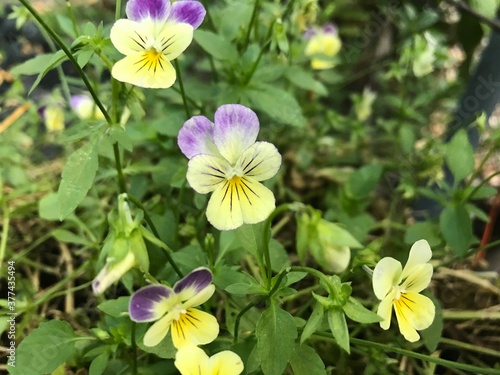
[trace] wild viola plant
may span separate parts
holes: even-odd
[[[7,138],[0,151],[12,168],[0,173],[0,207],[3,211],[0,262],[8,255],[20,260],[19,273],[36,281],[19,283],[18,332],[32,331],[17,347],[16,367],[7,367],[11,375],[77,373],[236,375],[240,374],[303,375],[382,373],[431,374],[435,365],[478,373],[493,373],[476,358],[474,364],[448,361],[440,357],[443,343],[462,348],[452,339],[442,340],[444,314],[435,292],[441,264],[462,260],[474,242],[469,215],[484,218],[479,209],[471,209],[473,196],[487,197],[488,190],[467,183],[478,180],[468,136],[461,132],[446,147],[433,137],[422,147],[421,133],[432,116],[427,107],[454,90],[426,68],[414,86],[411,60],[419,57],[412,48],[394,50],[392,65],[368,66],[362,59],[371,42],[359,49],[341,4],[333,6],[316,1],[222,1],[116,0],[113,16],[105,6],[78,7],[71,2],[53,18],[40,13],[26,0],[20,0],[26,11],[14,10],[18,22],[26,22],[28,14],[38,23],[51,50],[12,69],[16,84],[8,99],[18,101],[23,86],[17,76],[38,74],[33,91],[53,68],[59,80],[51,88],[58,100],[44,100],[46,132],[32,124],[43,121],[29,112],[30,103],[25,99],[25,127],[17,128],[11,117],[0,123],[0,133]],[[413,223],[409,198],[421,188],[405,180],[424,172],[431,156],[448,164],[456,180],[440,220]],[[423,37],[412,33],[421,18],[408,21],[418,10],[408,3],[400,12],[388,12],[403,46]],[[9,234],[24,210],[33,214],[19,233]],[[368,21],[373,11],[360,5],[353,18]],[[46,271],[58,282],[50,286],[35,277]],[[434,13],[422,18],[427,28],[440,16]],[[31,241],[7,247],[11,237]],[[26,152],[20,157],[11,154],[12,144]],[[25,150],[41,150],[42,161]],[[370,91],[365,75],[374,72]],[[41,231],[31,221],[38,214]],[[397,182],[383,185],[395,173]],[[50,158],[46,149],[60,152]],[[407,260],[405,267],[392,256]],[[444,90],[429,98],[431,90]],[[42,242],[49,250],[38,251]],[[25,175],[26,164],[34,169]]]

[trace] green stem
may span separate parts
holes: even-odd
[[[64,52],[72,64],[84,83],[95,102],[105,117],[108,124],[112,125],[112,120],[109,114],[100,100],[90,82],[80,66],[79,65],[71,52],[64,43],[50,26],[48,26],[42,18],[34,8],[29,4],[27,0],[19,0],[23,5],[33,16],[40,24],[44,30],[46,30]]]
[[[264,226],[264,231],[262,237],[263,241],[262,245],[262,249],[264,256],[267,271],[267,275],[266,279],[267,289],[269,289],[271,285],[272,273],[271,260],[270,258],[269,243],[271,239],[271,227],[273,219],[282,213],[289,210],[293,207],[292,204],[286,203],[288,204],[283,204],[277,207],[270,215],[266,220]]]
[[[66,7],[70,18],[72,23],[73,30],[76,36],[80,36],[80,32],[75,18],[72,6],[70,0],[66,0]]]
[[[249,83],[255,72],[263,55],[265,50],[271,41],[272,31],[276,20],[273,20],[273,21],[270,26],[267,37],[266,38],[267,40],[263,45],[256,60],[253,65],[250,71],[247,75],[243,80],[243,84],[246,85]]]
[[[121,163],[120,152],[118,143],[114,143],[113,146],[115,162],[115,166],[117,171],[119,190],[120,193],[126,193],[126,186],[122,167]]]
[[[350,339],[352,343],[361,346],[375,348],[387,352],[391,352],[433,363],[449,368],[464,370],[477,374],[493,375],[498,374],[498,369],[488,369],[466,364],[459,363],[435,357],[388,345],[357,338],[351,338]],[[311,336],[321,340],[336,342],[331,333],[321,332],[317,332]]]
[[[244,49],[245,51],[248,47],[250,41],[250,37],[251,31],[253,28],[254,23],[256,19],[259,5],[259,0],[255,0],[255,2],[253,10],[250,21],[245,38],[244,43]]]
[[[248,304],[239,312],[235,319],[234,333],[234,337],[233,342],[236,343],[238,338],[238,332],[240,321],[244,314],[251,309],[251,308],[260,304],[271,298],[273,295],[279,288],[284,278],[288,273],[289,271],[286,270],[281,273],[276,281],[275,285],[273,287],[267,295],[261,297],[255,301]]]
[[[464,189],[468,189],[472,184],[474,181],[483,170],[486,163],[493,153],[497,150],[498,142],[495,142],[482,159],[478,167],[475,169],[465,185]]]
[[[138,374],[137,369],[137,353],[136,332],[136,323],[132,322],[131,336],[132,352],[132,373],[133,375],[137,375]]]
[[[500,175],[500,171],[493,173],[483,180],[476,186],[472,190],[467,196],[466,199],[469,199],[474,196],[475,193],[484,185],[493,178],[498,175]]]
[[[456,340],[445,338],[441,338],[439,342],[445,345],[453,346],[464,349],[470,351],[479,353],[500,358],[500,351],[495,350],[481,347],[467,343]]]
[[[324,285],[328,288],[327,292],[332,295],[334,295],[335,291],[330,288],[330,282],[325,274],[324,274],[320,271],[310,267],[300,266],[294,266],[289,268],[290,273],[291,272],[305,272],[323,281]]]
[[[188,119],[192,117],[191,116],[187,102],[187,98],[185,92],[180,68],[177,60],[178,59],[174,60],[174,64],[177,75],[177,77],[179,84],[181,94],[186,115]]]
[[[9,229],[10,217],[10,213],[5,198],[1,199],[2,205],[3,216],[2,227],[2,236],[0,242],[0,267],[3,263],[3,261],[5,256]]]
[[[156,228],[152,220],[147,211],[140,201],[134,197],[129,194],[127,194],[129,200],[135,205],[142,210],[144,214],[144,218],[150,227],[153,233],[156,238],[160,239],[159,233]],[[164,252],[167,258],[167,260],[179,277],[183,277],[184,276],[175,262],[168,251],[173,252],[172,250],[168,248],[170,250]]]
[[[121,0],[116,0],[115,15],[115,20],[117,20],[121,18]]]

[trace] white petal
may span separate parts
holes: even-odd
[[[278,171],[281,165],[281,156],[276,148],[273,144],[266,142],[257,142],[243,152],[236,164],[241,168],[244,175],[258,181],[263,181],[273,177]]]
[[[418,293],[422,291],[423,289],[427,288],[430,283],[433,272],[433,268],[431,264],[427,263],[425,264],[421,264],[414,267],[412,272],[401,285],[401,289],[404,290]]]
[[[156,39],[155,47],[159,52],[160,50],[169,61],[173,60],[183,53],[191,43],[193,38],[193,28],[190,24],[181,23],[175,24],[167,23],[164,28],[155,39]]]
[[[429,262],[432,256],[432,252],[428,243],[426,240],[419,240],[413,244],[410,250],[408,259],[401,275],[401,280],[402,280],[409,276],[412,272],[412,270],[415,266]]]
[[[393,287],[396,286],[400,277],[402,267],[401,263],[393,258],[389,257],[385,257],[379,261],[375,267],[372,278],[373,288],[374,292],[376,296],[379,300],[383,300]]]
[[[188,164],[188,169],[186,177],[191,187],[200,194],[205,194],[214,191],[218,186],[226,181],[226,174],[230,171],[231,167],[226,160],[216,156],[201,154],[193,157]]]
[[[391,321],[392,311],[394,299],[396,292],[396,290],[394,290],[382,300],[378,307],[377,314],[384,319],[380,323],[380,327],[385,330],[386,330],[390,327]]]

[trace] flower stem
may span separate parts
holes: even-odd
[[[285,276],[288,274],[289,270],[284,270],[279,276],[275,284],[272,288],[267,295],[261,297],[255,301],[251,302],[244,307],[238,314],[235,319],[234,332],[234,337],[233,342],[236,343],[238,338],[238,330],[241,318],[245,313],[253,307],[258,305],[272,297],[274,293],[278,290]]]
[[[2,204],[3,219],[2,222],[2,235],[0,241],[0,265],[2,264],[5,256],[7,243],[8,234],[9,230],[10,216],[9,208],[7,204],[6,199],[5,197],[1,197],[0,201]],[[0,186],[0,190],[2,188],[1,184]]]
[[[186,96],[183,82],[180,68],[177,60],[178,59],[174,60],[174,64],[177,75],[177,77],[179,84],[181,94],[186,115],[188,119],[192,117],[191,116],[187,102],[187,98]]]
[[[127,194],[129,200],[135,205],[142,210],[144,214],[144,218],[150,227],[153,233],[156,238],[160,239],[159,232],[158,232],[154,223],[145,208],[139,200],[129,194]],[[184,276],[175,262],[168,251],[165,251],[165,253],[167,260],[179,277],[183,277]]]
[[[117,171],[119,190],[120,193],[126,193],[126,188],[125,181],[123,173],[122,164],[121,166],[120,152],[118,143],[114,143],[113,146],[115,162],[115,166]]]
[[[132,373],[133,375],[137,375],[137,353],[136,332],[136,323],[132,322],[131,336],[132,354]]]
[[[116,0],[115,15],[115,20],[117,20],[121,18],[121,0]]]
[[[251,31],[255,22],[255,18],[256,19],[259,6],[259,0],[255,0],[255,2],[253,10],[250,21],[245,38],[244,45],[244,50],[246,50],[247,49],[249,44]]]

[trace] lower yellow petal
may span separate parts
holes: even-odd
[[[219,330],[219,325],[215,317],[203,311],[195,309],[187,309],[185,314],[180,314],[179,319],[172,321],[172,337],[174,346],[178,349],[194,345],[194,346],[207,344],[213,341],[218,336]]]
[[[174,364],[181,374],[182,375],[189,375],[210,374],[210,363],[209,358],[203,350],[196,346],[188,346],[176,352],[175,360]]]
[[[435,315],[435,307],[430,299],[417,293],[408,292],[410,293],[402,293],[399,298],[394,301],[394,306],[400,330],[406,340],[413,342],[417,341],[420,337],[416,330],[425,329],[431,325]]]
[[[394,299],[396,291],[392,291],[383,299],[379,305],[377,312],[377,314],[384,320],[379,323],[381,328],[385,330],[387,330],[390,326],[391,322],[392,310]]]
[[[229,351],[222,351],[210,357],[210,374],[225,375],[239,375],[243,371],[244,367],[243,363],[241,359],[236,353]]]
[[[167,88],[172,86],[176,79],[176,73],[174,68],[170,62],[162,53],[154,50],[147,50],[127,56],[113,65],[112,76],[119,81],[129,83],[140,87],[149,88]]]
[[[151,347],[155,346],[160,343],[167,334],[169,330],[172,323],[173,318],[173,314],[168,314],[153,324],[146,332],[144,336],[143,341],[145,346]]]

